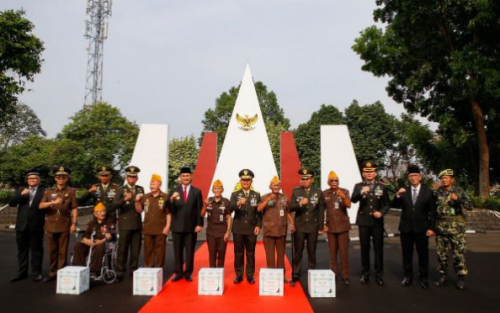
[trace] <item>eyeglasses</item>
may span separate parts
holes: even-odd
[[[339,182],[339,180],[337,179],[330,179],[330,182]]]
[[[66,179],[69,177],[65,176],[55,176],[56,179]]]

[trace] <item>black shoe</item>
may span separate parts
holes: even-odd
[[[47,276],[44,278],[43,277],[43,282],[45,283],[53,281],[56,279],[56,276],[49,276],[51,275]]]
[[[441,287],[445,285],[446,281],[446,275],[441,275],[438,281],[435,282],[435,286],[437,287]]]
[[[426,279],[422,279],[420,280],[419,281],[419,285],[420,285],[422,289],[428,289],[429,285],[427,280]]]
[[[369,276],[365,275],[362,275],[360,281],[360,283],[365,284],[367,284],[369,281]]]
[[[349,285],[350,283],[349,278],[341,278],[342,283],[346,285]]]
[[[405,278],[401,281],[401,285],[404,287],[406,287],[412,284],[412,278],[408,277],[403,277]]]
[[[191,274],[185,274],[184,277],[187,282],[192,282],[193,279],[192,278]]]
[[[383,286],[384,284],[384,282],[382,278],[380,277],[375,277],[375,281],[379,286]]]
[[[460,276],[459,275],[458,280],[456,284],[456,288],[460,290],[464,290],[465,289],[465,285],[464,276]]]
[[[43,280],[43,278],[42,274],[35,274],[33,278],[34,283],[35,282],[39,282]]]
[[[171,280],[172,282],[176,282],[182,279],[183,277],[183,275],[181,274],[175,274],[173,278]]]
[[[26,279],[28,276],[25,274],[20,274],[22,275],[17,275],[11,278],[10,281],[11,282],[15,282]]]
[[[255,281],[254,276],[247,276],[247,281],[251,284],[255,284]]]
[[[243,277],[241,276],[236,276],[234,280],[234,283],[237,284],[241,283],[243,281]]]

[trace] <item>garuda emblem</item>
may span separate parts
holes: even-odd
[[[240,128],[246,131],[248,131],[253,129],[256,128],[252,126],[257,122],[258,118],[258,115],[256,114],[252,117],[250,117],[247,115],[242,116],[237,113],[236,115],[236,119],[239,124],[241,125]]]

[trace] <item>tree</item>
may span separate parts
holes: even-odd
[[[47,139],[39,135],[32,135],[21,142],[15,143],[4,150],[0,155],[0,180],[1,184],[16,187],[21,185],[25,185],[25,176],[28,170],[35,168],[39,170],[44,178],[47,174],[52,171],[54,164],[53,160],[55,155],[58,150],[56,141],[53,139]],[[52,185],[54,181],[48,180],[42,180],[42,184],[47,185]]]
[[[333,125],[346,124],[346,121],[342,113],[335,106],[331,105],[322,104],[319,110],[313,113],[307,122],[299,125],[294,131],[294,136],[298,152],[302,165],[311,169],[320,176],[321,171],[320,140],[320,131],[321,125]],[[315,180],[315,184],[319,187],[320,182],[319,178]]]
[[[238,94],[240,86],[233,86],[227,92],[223,92],[216,100],[215,109],[210,109],[205,112],[205,117],[202,122],[203,126],[203,132],[213,132],[217,133],[217,149],[219,155],[220,153]],[[288,131],[290,127],[290,123],[289,119],[285,117],[283,109],[279,106],[276,94],[272,91],[268,91],[266,86],[261,82],[255,82],[255,87],[260,106],[270,142],[279,142],[280,138],[280,132],[272,132],[272,139],[268,130],[277,128],[283,131]],[[273,152],[275,163],[279,166],[279,143],[278,148],[274,145]],[[199,142],[201,142],[201,135]]]
[[[395,117],[387,113],[381,103],[377,102],[370,105],[360,106],[355,99],[352,104],[345,110],[345,118],[350,134],[357,160],[359,164],[367,160],[372,160],[378,165],[380,169],[384,168],[387,153],[398,140],[397,129],[397,121]]]
[[[467,141],[477,147],[471,150],[471,155],[477,154],[477,172],[479,194],[483,199],[489,197],[490,169],[490,144],[493,137],[488,135],[489,131],[498,124],[498,105],[500,98],[500,55],[498,51],[500,44],[500,2],[492,0],[474,1],[445,1],[376,0],[379,7],[374,12],[375,21],[386,24],[384,30],[373,26],[364,30],[354,44],[353,48],[365,62],[362,68],[378,76],[388,75],[390,79],[387,88],[389,95],[397,102],[402,103],[410,113],[417,113],[441,124],[444,129],[452,125],[457,128],[448,130],[464,134]]]
[[[180,168],[184,165],[188,165],[194,169],[196,164],[199,151],[196,144],[196,140],[194,136],[185,137],[171,140],[169,144],[169,182],[168,186],[171,188],[176,185],[176,181],[180,174]]]
[[[37,135],[46,136],[46,133],[41,126],[41,121],[33,110],[25,104],[21,103],[14,107],[14,111],[10,118],[0,122],[0,151],[4,150],[11,145],[20,143],[30,136]]]
[[[25,81],[33,81],[34,75],[40,72],[42,60],[41,55],[44,49],[43,42],[32,33],[34,26],[30,21],[24,18],[25,11],[21,10],[16,11],[10,10],[0,11],[0,123],[8,119],[7,117],[14,112],[15,105],[17,104],[17,96],[24,92]]]
[[[54,158],[54,164],[64,164],[72,170],[71,178],[74,183],[79,186],[91,184],[95,181],[96,169],[101,164],[111,165],[116,171],[120,171],[129,165],[139,130],[138,126],[124,117],[119,109],[106,103],[97,103],[90,105],[86,105],[71,118],[71,122],[65,126],[57,138],[57,152]]]

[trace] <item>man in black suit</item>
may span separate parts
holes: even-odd
[[[365,161],[362,166],[362,170],[363,182],[357,183],[354,187],[351,199],[352,203],[360,202],[356,222],[358,226],[361,250],[362,274],[360,282],[364,284],[369,283],[370,269],[370,240],[373,241],[375,264],[374,263],[375,275],[375,281],[380,286],[384,285],[383,277],[383,249],[384,221],[383,217],[389,210],[389,204],[390,200],[386,186],[381,182],[376,181],[377,171],[377,167],[373,161]]]
[[[435,235],[436,199],[432,190],[426,186],[421,184],[421,176],[419,167],[415,165],[411,165],[408,169],[408,179],[410,186],[399,189],[391,203],[391,207],[402,209],[399,227],[403,256],[404,278],[401,283],[403,287],[409,286],[412,282],[413,275],[412,262],[414,245],[416,248],[419,261],[419,283],[422,288],[428,289],[428,270],[429,266],[428,249],[428,238]]]
[[[30,252],[31,254],[31,268],[34,275],[34,281],[38,282],[42,280],[43,243],[44,233],[45,210],[39,210],[39,205],[45,191],[45,188],[39,186],[40,180],[40,173],[36,170],[32,170],[27,173],[27,180],[28,188],[22,187],[16,191],[15,196],[9,201],[9,206],[14,207],[18,207],[18,212],[16,222],[16,238],[18,249],[18,263],[19,267],[17,275],[11,278],[11,282],[19,281],[28,277],[28,262]]]
[[[172,195],[170,199],[172,210],[172,217],[171,228],[174,246],[174,271],[175,275],[172,279],[173,282],[180,280],[184,277],[187,282],[191,282],[194,263],[194,257],[197,234],[203,229],[203,218],[201,215],[203,204],[203,200],[201,190],[191,185],[192,177],[191,167],[187,166],[183,166],[180,171],[180,180],[181,184],[173,188],[171,192]],[[183,270],[184,257],[183,253],[184,249],[186,254],[186,263],[185,270]]]

